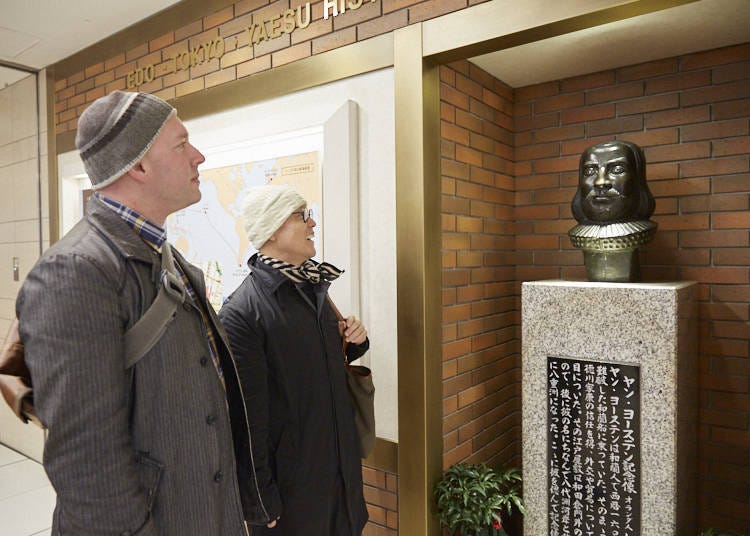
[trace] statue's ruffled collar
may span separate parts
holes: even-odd
[[[582,249],[603,250],[622,250],[636,248],[646,243],[652,239],[657,227],[657,223],[647,220],[635,220],[633,221],[619,222],[600,225],[596,224],[580,224],[571,229],[568,234],[574,247]]]

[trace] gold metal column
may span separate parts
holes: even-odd
[[[440,534],[432,493],[442,467],[441,299],[439,135],[440,131],[439,72],[437,67],[422,60],[422,24],[416,24],[396,31],[394,37],[394,69],[395,91],[397,260],[399,445],[398,452],[399,484],[399,533],[411,536]]]
[[[55,80],[54,67],[47,67],[46,72],[46,84],[45,93],[38,97],[46,100],[46,116],[47,172],[48,206],[49,244],[53,244],[60,239],[59,188],[59,182],[57,164],[57,156],[55,114],[55,92],[54,88]]]

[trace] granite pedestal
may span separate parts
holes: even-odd
[[[653,284],[542,281],[523,283],[522,296],[523,439],[523,493],[527,511],[523,526],[525,536],[577,534],[665,536],[695,534],[695,488],[697,429],[697,343],[692,283],[657,283]]]

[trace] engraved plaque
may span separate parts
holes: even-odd
[[[549,356],[547,360],[548,440],[548,511],[550,536],[640,536],[640,371],[638,366],[561,358]]]

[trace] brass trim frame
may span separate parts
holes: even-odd
[[[440,121],[439,74],[438,67],[422,59],[422,24],[416,24],[396,31],[394,38],[394,77],[395,81],[396,157],[397,284],[399,448],[398,453],[399,481],[398,510],[409,515],[399,515],[399,532],[411,535],[423,534],[436,535],[440,533],[432,491],[440,475],[442,466],[442,442],[441,327],[441,238],[439,149]]]
[[[441,272],[440,92],[439,65],[493,51],[689,3],[696,0],[637,0],[632,2],[478,42],[465,46],[461,45],[430,55],[424,53],[424,27],[435,19],[394,31],[394,56],[396,143],[398,333],[399,481],[398,508],[399,514],[399,532],[411,535],[440,535],[432,490],[442,471],[443,439],[442,435]],[[475,7],[445,15],[445,19],[465,17]],[[453,27],[452,36],[467,35]]]
[[[56,144],[57,154],[65,153],[76,149],[75,143],[75,139],[77,130],[67,131],[56,135]]]
[[[192,119],[285,95],[380,69],[394,66],[394,34],[385,34],[380,36],[313,56],[267,71],[175,99],[172,103],[178,111],[180,118],[184,120]],[[376,437],[375,449],[363,463],[370,468],[398,474],[400,448],[398,443]]]
[[[377,70],[394,66],[394,34],[385,34],[374,38],[355,43],[244,78],[179,98],[172,101],[181,119],[188,120],[270,99]],[[375,449],[363,463],[370,468],[398,474],[400,448],[398,443],[376,437]]]
[[[178,98],[172,101],[182,120],[191,119],[273,98],[384,68],[391,67],[393,63],[393,34],[384,34],[377,37],[326,52],[247,77]]]
[[[398,443],[393,442],[382,438],[376,438],[375,446],[372,453],[363,461],[363,465],[372,468],[395,474],[398,474]]]
[[[172,101],[183,121],[259,102],[298,91],[384,68],[394,66],[394,35],[390,33],[294,62],[274,69],[185,96]],[[57,160],[58,155],[75,149],[76,130],[55,135],[54,113],[48,113],[50,128],[49,152],[50,156],[50,235],[59,238],[59,213],[54,218],[54,229],[52,210],[59,212]],[[363,463],[371,468],[397,474],[399,444],[377,437],[374,451]],[[54,111],[54,75],[48,75],[52,91],[48,96],[48,108]]]
[[[54,244],[60,237],[59,182],[57,163],[57,142],[54,107],[55,103],[54,72],[54,68],[48,68],[46,71],[46,90],[45,94],[47,115],[46,119],[47,127],[46,139],[47,145],[47,174],[48,206],[49,244]]]
[[[177,109],[181,119],[188,120],[277,97],[354,76],[393,66],[394,39],[392,34],[385,34],[380,36],[307,58],[270,70],[177,98],[170,102]],[[74,150],[76,130],[57,134],[56,141],[58,154]]]
[[[425,52],[423,56],[439,63],[448,63],[518,46],[585,29],[695,2],[699,0],[633,0],[626,3],[570,17],[557,21],[478,41],[465,45],[459,45],[453,48],[449,47],[440,52],[434,53]],[[451,35],[470,35],[474,25],[467,26],[464,34],[461,23],[453,24]],[[470,20],[471,16],[468,9],[446,15],[448,17],[455,15]],[[431,49],[437,47],[434,43],[424,48]],[[439,19],[424,22],[427,26]],[[487,4],[478,4],[477,8]]]

